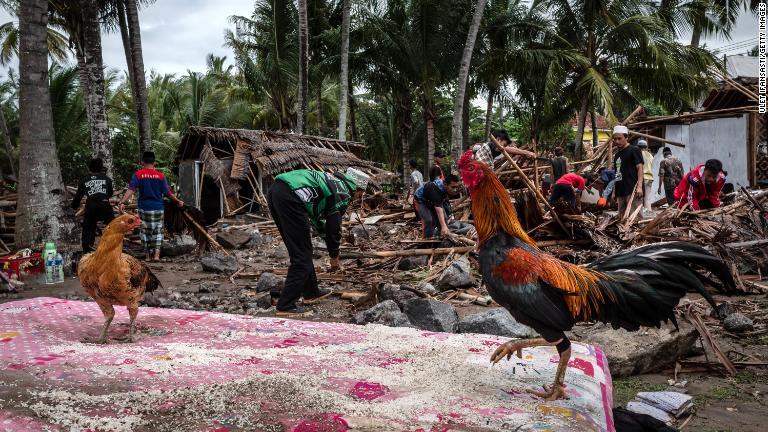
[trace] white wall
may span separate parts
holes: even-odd
[[[713,158],[720,160],[728,174],[727,181],[732,183],[736,186],[740,185],[749,186],[748,175],[749,168],[748,157],[747,135],[748,129],[747,116],[715,119],[699,122],[689,125],[667,125],[665,138],[685,144],[685,148],[669,146],[675,156],[679,157],[683,165],[686,173],[695,166]],[[654,160],[654,173],[658,175],[658,166],[661,156],[659,151]],[[658,183],[655,183],[654,189],[658,188]]]

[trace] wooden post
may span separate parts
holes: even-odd
[[[540,190],[539,178],[538,161],[537,142],[535,138],[532,138],[533,152],[535,155],[533,159],[534,169],[534,184],[537,190]]]
[[[501,143],[492,135],[490,137],[492,141],[502,153],[507,160],[518,173],[518,174],[523,180],[526,185],[537,197],[544,205],[546,209],[548,209],[555,220],[561,227],[566,234],[570,237],[569,232],[554,210],[554,209],[535,186],[531,182],[529,178],[509,154]]]

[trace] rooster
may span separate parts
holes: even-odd
[[[498,348],[490,358],[494,365],[505,357],[509,360],[514,352],[521,358],[523,348],[542,346],[556,346],[560,359],[553,385],[544,385],[544,391],[528,391],[549,401],[566,397],[564,388],[566,368],[571,354],[570,343],[564,332],[571,329],[576,322],[601,321],[631,331],[638,330],[640,326],[660,326],[661,322],[671,321],[677,326],[674,309],[689,288],[695,288],[714,308],[715,302],[704,286],[704,282],[714,282],[701,272],[709,271],[721,282],[716,288],[728,295],[735,291],[735,283],[725,263],[696,245],[680,242],[654,244],[609,256],[586,267],[563,262],[541,250],[518,222],[515,209],[506,190],[490,168],[482,162],[472,160],[472,152],[468,151],[460,158],[458,166],[464,182],[470,193],[475,224],[478,235],[478,259],[483,280],[492,298],[508,310],[516,320],[531,327],[543,337],[535,339],[509,341]]]
[[[91,341],[101,343],[107,343],[107,332],[115,313],[113,305],[127,306],[130,317],[130,326],[128,336],[124,339],[129,342],[134,342],[135,322],[139,304],[145,292],[150,292],[161,286],[160,282],[148,267],[133,257],[122,253],[124,237],[142,224],[137,216],[125,214],[113,220],[106,228],[95,252],[87,254],[80,259],[78,266],[78,276],[84,289],[98,304],[105,318],[103,329],[99,338]]]

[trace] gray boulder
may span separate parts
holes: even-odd
[[[710,316],[717,319],[725,319],[736,311],[732,304],[726,301],[719,304],[710,312]]]
[[[271,244],[273,240],[272,236],[262,234],[257,231],[252,231],[249,236],[249,240],[247,242],[244,246],[246,248],[252,248],[266,245]]]
[[[475,281],[472,275],[469,261],[466,257],[462,256],[451,264],[448,268],[444,270],[437,282],[437,288],[443,291],[475,285]]]
[[[196,249],[197,245],[195,240],[192,236],[184,234],[179,236],[174,236],[163,241],[161,248],[161,252],[163,256],[179,256],[191,253]]]
[[[435,295],[439,292],[438,291],[432,284],[427,282],[424,282],[416,286],[416,289],[423,293],[430,295]]]
[[[272,258],[280,259],[284,259],[289,257],[289,254],[287,248],[284,243],[281,242],[276,248],[272,250],[269,254]]]
[[[428,262],[428,256],[424,255],[419,256],[403,257],[398,264],[398,269],[406,271],[415,269],[427,266]]]
[[[209,281],[205,281],[200,283],[197,292],[200,293],[212,293],[216,291],[217,289],[221,284],[217,282]]]
[[[399,308],[403,308],[408,301],[419,297],[416,293],[406,290],[402,290],[400,285],[392,284],[383,284],[378,291],[378,296],[380,301],[391,300],[397,304]]]
[[[486,334],[516,338],[531,338],[539,336],[533,329],[516,321],[505,308],[497,308],[488,311],[466,316],[459,321],[458,328],[458,333],[473,333]]]
[[[739,333],[746,332],[750,331],[754,329],[754,325],[752,320],[746,316],[740,313],[736,312],[729,315],[723,321],[723,325],[726,331],[734,333]]]
[[[439,332],[448,332],[452,333],[456,331],[458,322],[458,316],[456,311],[452,305],[431,299],[424,299],[420,298],[408,301],[405,305],[403,311],[411,323],[423,330]]]
[[[214,252],[206,255],[201,258],[201,263],[203,270],[207,272],[224,273],[235,273],[239,268],[236,257],[232,256],[228,256],[220,253]]]
[[[224,248],[231,249],[238,249],[245,246],[249,242],[251,238],[250,234],[244,230],[236,229],[232,229],[227,231],[221,232],[217,234],[216,239]]]
[[[285,278],[281,277],[269,272],[265,272],[260,275],[255,287],[257,292],[274,291],[281,291],[285,283]]]
[[[374,227],[367,227],[364,225],[356,225],[349,229],[350,236],[351,235],[355,241],[355,243],[360,240],[366,240],[370,238],[369,230],[374,230]]]
[[[692,351],[694,344],[698,338],[698,333],[695,328],[683,321],[679,321],[679,332],[670,324],[663,325],[661,329],[653,328],[644,328],[637,332],[630,332],[622,329],[614,330],[611,326],[600,323],[589,326],[578,326],[573,329],[579,336],[568,334],[572,341],[600,346],[607,357],[611,373],[614,378],[654,372],[673,365],[678,358],[684,357]]]
[[[371,323],[386,325],[392,327],[412,327],[407,317],[401,311],[397,304],[391,300],[385,300],[369,309],[358,313],[351,318],[353,323],[361,325]]]

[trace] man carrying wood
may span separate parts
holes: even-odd
[[[169,197],[179,208],[183,207],[184,203],[173,194],[163,173],[155,169],[155,152],[147,151],[142,156],[143,168],[132,175],[128,189],[120,201],[119,206],[120,211],[124,212],[124,203],[130,200],[134,193],[138,193],[138,213],[142,223],[142,228],[140,232],[140,237],[144,247],[147,261],[160,261],[161,246],[163,241],[164,221],[164,197]]]
[[[426,239],[437,236],[437,231],[439,228],[439,235],[446,236],[450,234],[450,230],[448,225],[450,222],[451,210],[449,196],[454,195],[458,192],[460,184],[459,178],[453,174],[449,174],[444,181],[438,179],[427,183],[422,187],[417,190],[414,196],[414,206],[417,216],[422,220],[422,238]]]
[[[612,139],[614,144],[618,150],[614,158],[614,167],[616,174],[614,191],[618,204],[618,219],[622,220],[627,212],[629,216],[641,205],[644,191],[643,174],[643,166],[644,162],[640,149],[636,146],[630,145],[628,140],[629,132],[628,127],[621,125],[614,127]]]
[[[84,254],[94,251],[94,243],[96,238],[97,222],[108,224],[114,219],[114,212],[109,200],[113,194],[113,186],[112,179],[107,176],[102,159],[94,157],[89,164],[89,174],[81,179],[71,205],[74,210],[79,208],[82,198],[86,197],[85,211],[82,228],[82,248]]]
[[[303,306],[296,303],[302,295],[306,303],[326,297],[331,291],[319,289],[313,261],[313,250],[310,225],[314,227],[326,243],[330,258],[331,271],[340,270],[339,247],[341,240],[342,217],[351,201],[361,197],[369,182],[369,176],[361,171],[350,167],[345,174],[337,173],[331,174],[320,171],[306,170],[296,170],[278,175],[268,192],[267,199],[270,212],[289,253],[290,261],[287,277],[276,307],[278,315],[292,315],[301,314],[306,311]]]

